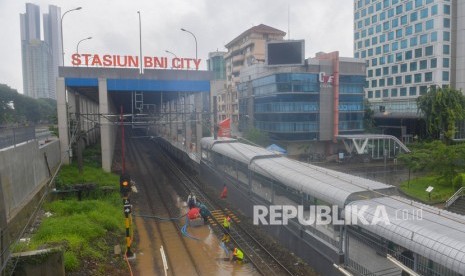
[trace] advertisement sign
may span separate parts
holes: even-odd
[[[140,60],[139,56],[125,55],[114,55],[106,54],[102,55],[98,54],[80,54],[76,53],[71,56],[71,64],[74,66],[108,67],[129,68],[140,68]],[[177,57],[170,59],[167,57],[144,56],[142,59],[143,68],[150,69],[193,69],[198,70],[200,65],[201,59],[185,58],[181,58]]]

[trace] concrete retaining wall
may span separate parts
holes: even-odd
[[[60,148],[59,141],[56,140],[39,148],[38,143],[34,141],[22,144],[15,147],[0,151],[0,175],[1,191],[3,196],[5,212],[7,221],[10,221],[21,209],[26,203],[30,201],[46,182],[60,161]],[[48,165],[47,164],[45,156],[47,157]]]

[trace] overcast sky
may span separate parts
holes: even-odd
[[[31,1],[9,0],[0,0],[0,78],[0,82],[8,85],[23,94],[21,59],[20,26],[19,13],[25,13],[25,3],[30,2],[40,6],[41,14],[48,13],[48,5],[55,5],[61,8],[62,14],[68,10],[81,6],[82,10],[70,12],[65,17],[63,21],[65,64],[70,65],[70,53],[74,53],[79,40],[91,36],[92,40],[84,41],[79,45],[79,53],[90,53],[128,55],[139,55],[139,19],[137,11],[141,11],[142,31],[142,50],[144,56],[169,56],[164,50],[168,50],[180,57],[195,57],[195,43],[193,37],[179,28],[185,28],[196,35],[198,43],[198,56],[202,61],[200,68],[205,69],[208,52],[225,50],[224,45],[243,32],[255,25],[265,24],[286,32],[290,29],[290,39],[305,39],[305,57],[312,57],[319,51],[340,51],[341,56],[353,57],[353,0],[235,0],[231,1],[211,0],[137,0],[133,1],[119,0],[39,0]],[[288,6],[290,15],[288,21]]]

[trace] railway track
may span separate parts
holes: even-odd
[[[233,222],[230,230],[231,240],[244,252],[246,260],[252,263],[261,275],[293,275],[268,249],[245,229],[241,225],[238,221],[233,218]],[[216,215],[212,218],[215,222],[216,231],[220,236],[223,232],[222,221],[218,221],[215,217],[220,217],[230,213],[230,211],[216,203],[215,200],[210,199],[207,194],[202,191],[199,187],[200,186],[199,181],[181,169],[179,165],[174,162],[160,147],[157,146],[153,148],[157,151],[156,156],[163,160],[163,163],[168,171],[179,180],[178,183],[180,183],[179,188],[184,190],[186,197],[191,191],[196,195],[197,199],[204,203],[209,210],[216,210]]]
[[[127,144],[128,152],[128,162],[134,166],[132,178],[136,180],[139,191],[138,197],[145,197],[140,202],[146,203],[138,207],[140,212],[152,214],[156,214],[162,217],[172,218],[180,216],[179,212],[173,206],[173,202],[169,202],[170,198],[172,197],[164,186],[163,190],[160,186],[167,182],[166,176],[162,174],[160,168],[163,164],[159,163],[158,159],[148,154],[145,143],[131,141]],[[187,246],[186,241],[182,236],[179,225],[177,220],[171,220],[160,223],[145,223],[144,226],[146,231],[150,237],[151,246],[154,257],[154,271],[149,273],[155,273],[158,275],[164,275],[164,271],[161,257],[158,251],[161,245],[165,249],[170,275],[201,275],[190,248]]]

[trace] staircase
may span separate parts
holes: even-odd
[[[447,209],[447,210],[458,214],[465,215],[465,196],[461,196],[455,200]]]

